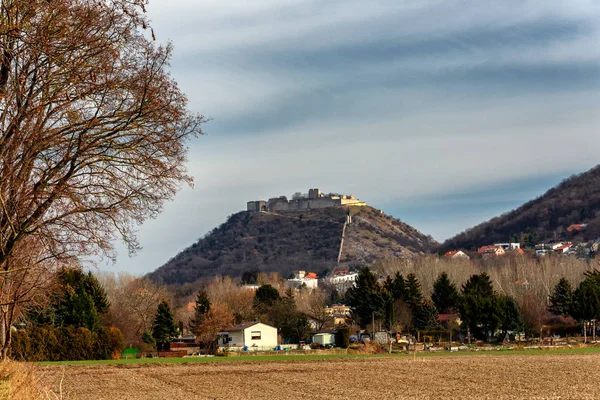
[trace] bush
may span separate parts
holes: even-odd
[[[107,359],[119,358],[124,348],[124,336],[118,328],[112,327],[102,327],[95,332],[82,327],[76,328],[72,326],[60,328],[56,328],[48,326],[36,326],[23,330],[19,330],[14,333],[11,348],[13,358],[22,361],[51,361],[74,360]]]

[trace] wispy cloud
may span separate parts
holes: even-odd
[[[246,200],[286,194],[316,186],[329,190],[350,192],[441,239],[527,200],[552,185],[561,175],[584,170],[597,163],[600,98],[600,2],[592,1],[506,1],[498,2],[430,0],[416,2],[376,1],[257,0],[253,2],[239,1],[153,0],[148,9],[160,42],[172,39],[176,49],[171,71],[189,97],[192,110],[215,118],[206,128],[209,134],[192,144],[189,169],[196,176],[196,189],[183,191],[158,219],[141,227],[140,239],[145,248],[136,259],[121,258],[113,268],[149,272],[234,212],[243,208]],[[524,182],[525,189],[510,182]]]

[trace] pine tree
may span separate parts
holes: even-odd
[[[50,304],[42,308],[38,308],[31,311],[27,317],[35,324],[42,325],[47,324],[56,327],[60,326],[84,327],[92,331],[98,330],[101,325],[101,318],[108,310],[110,305],[104,289],[93,274],[83,272],[82,268],[62,268],[57,273],[58,284],[50,294]]]
[[[156,341],[159,344],[163,345],[169,343],[171,339],[177,335],[177,327],[174,321],[173,314],[167,302],[163,299],[158,307],[152,327],[152,336]]]
[[[439,313],[446,314],[456,312],[458,306],[459,296],[456,285],[450,281],[446,272],[442,272],[434,283],[433,288],[432,300]]]
[[[405,300],[407,290],[406,281],[404,277],[400,272],[396,272],[392,282],[391,289],[392,295],[395,300]]]
[[[378,318],[383,316],[384,312],[384,300],[382,295],[382,291],[377,281],[376,276],[372,273],[368,267],[363,267],[360,271],[357,278],[355,286],[351,288],[346,292],[346,296],[353,313],[358,318],[360,326],[365,327],[371,323],[374,313]]]
[[[468,281],[463,286],[459,310],[461,318],[473,334],[480,337],[488,338],[496,330],[500,323],[501,319],[501,311],[499,299],[494,290],[489,276],[485,272],[477,275],[472,275]]]
[[[415,275],[411,273],[407,277],[405,284],[405,295],[404,302],[412,309],[413,313],[417,313],[423,303],[423,297],[420,284],[417,279]]]
[[[421,330],[434,330],[439,328],[439,317],[438,310],[432,302],[428,301],[424,301],[419,309],[413,318],[413,324],[416,329]]]
[[[521,332],[523,329],[523,321],[520,310],[518,306],[513,298],[509,296],[503,296],[499,298],[501,310],[501,316],[500,327],[504,335],[509,331]]]
[[[201,288],[198,292],[196,298],[194,310],[194,318],[191,320],[189,325],[192,332],[196,333],[197,329],[203,322],[211,307],[211,303],[208,297],[207,292],[205,288]]]
[[[255,307],[261,309],[259,308],[269,307],[281,299],[281,296],[276,288],[269,284],[266,284],[259,287],[255,293],[254,304]]]
[[[588,321],[594,319],[600,319],[600,274],[592,275],[588,274],[586,279],[583,280],[573,294],[573,299],[571,315],[576,319],[582,321]]]
[[[154,349],[156,346],[156,342],[152,335],[152,333],[146,330],[146,331],[143,332],[142,337],[142,342],[147,344],[153,347]]]
[[[550,297],[550,301],[551,305],[547,308],[550,312],[556,315],[562,315],[566,316],[571,315],[573,298],[573,291],[570,283],[566,278],[561,278],[554,288],[551,296]]]

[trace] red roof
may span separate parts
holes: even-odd
[[[451,258],[459,252],[459,250],[454,250],[453,251],[449,251],[443,255],[445,256],[443,257],[450,258]]]
[[[316,279],[318,278],[317,274],[313,272],[311,272],[307,273],[304,277],[304,278],[309,279]]]
[[[573,224],[566,229],[570,232],[578,231],[578,232],[583,230],[585,229],[587,225],[585,224]]]
[[[568,243],[564,244],[554,249],[555,251],[567,249],[571,247],[572,247],[572,243]]]
[[[524,250],[520,248],[516,248],[515,251],[519,254],[524,255],[525,253],[525,251]]]
[[[439,314],[439,321],[443,323],[444,322],[455,320],[460,317],[459,316],[458,314],[450,313],[448,314]]]
[[[349,271],[347,270],[338,270],[333,272],[335,273],[333,274],[338,275],[345,275],[349,273]]]
[[[493,252],[499,248],[503,247],[502,246],[492,245],[486,245],[488,246],[483,246],[478,249],[478,253],[491,252]]]

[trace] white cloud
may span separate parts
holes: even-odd
[[[247,200],[305,191],[310,187],[352,193],[372,204],[405,204],[534,176],[584,170],[597,163],[600,96],[597,91],[599,76],[578,76],[577,67],[600,65],[599,29],[600,3],[592,1],[521,2],[439,1],[406,2],[388,1],[229,1],[153,0],[148,8],[160,40],[174,39],[176,53],[171,71],[189,97],[192,110],[216,118],[206,128],[210,135],[199,139],[191,148],[189,169],[196,179],[196,188],[183,190],[158,218],[140,228],[140,241],[145,249],[133,260],[123,252],[116,265],[102,268],[150,272],[224,220],[226,216],[244,208]],[[538,77],[539,82],[529,82],[526,75],[486,81],[485,77],[472,81],[471,71],[495,69],[500,76],[505,68],[574,68],[561,76]],[[496,207],[473,214],[424,223],[424,227],[446,236],[499,211]],[[378,53],[352,58],[355,47],[367,50],[381,42],[406,46],[401,54]],[[235,134],[223,128],[235,123],[239,127]]]

